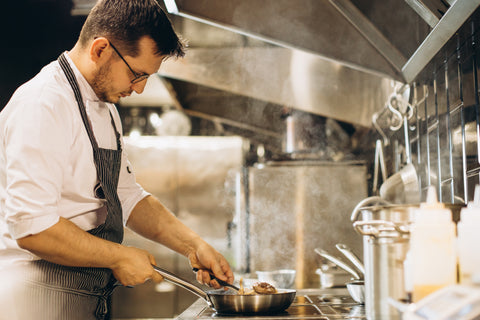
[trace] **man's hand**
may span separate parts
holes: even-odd
[[[124,286],[132,286],[144,283],[149,280],[151,280],[157,283],[161,282],[163,278],[159,273],[155,271],[152,265],[156,265],[155,259],[151,254],[144,250],[133,247],[124,247],[123,252],[124,257],[120,258],[111,268],[116,279]]]
[[[212,280],[210,276],[210,271],[218,278],[231,284],[233,283],[234,279],[233,273],[226,259],[212,247],[206,243],[205,244],[200,245],[196,251],[189,254],[188,255],[192,268],[196,268],[199,269],[197,273],[196,278],[199,283],[205,284],[217,289],[222,287],[216,280]]]

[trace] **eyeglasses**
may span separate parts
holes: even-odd
[[[124,58],[110,41],[110,44],[113,49],[117,54],[123,61],[135,77],[132,81],[131,79],[131,84],[135,84],[147,79],[150,75],[148,74],[140,74],[134,71],[127,62]]]

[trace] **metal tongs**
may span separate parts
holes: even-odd
[[[221,285],[225,287],[229,287],[239,292],[240,288],[234,285],[220,279],[219,279],[216,277],[210,272],[209,271],[210,277],[210,278],[215,280]],[[199,270],[198,268],[194,268],[192,269],[194,272],[198,272]]]

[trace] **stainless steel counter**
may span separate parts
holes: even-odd
[[[364,306],[355,302],[350,296],[348,292],[345,288],[340,288],[336,289],[308,289],[298,290],[295,300],[289,308],[282,313],[271,315],[225,315],[217,314],[214,309],[209,308],[204,299],[199,299],[175,319],[177,320],[196,319],[249,319],[253,320],[257,319],[261,320],[276,319],[307,319],[330,320],[353,319],[366,319]]]

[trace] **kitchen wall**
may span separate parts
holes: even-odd
[[[282,269],[296,269],[295,289],[320,287],[320,280],[315,270],[322,265],[321,258],[315,254],[315,247],[340,256],[335,246],[338,242],[347,245],[358,254],[363,254],[361,236],[354,231],[350,219],[354,205],[367,196],[366,169],[363,162],[303,161],[285,161],[283,162],[273,162],[249,168],[249,202],[248,215],[245,219],[248,225],[249,232],[243,236],[243,241],[249,249],[248,262],[249,271],[253,274],[257,271],[268,271]]]
[[[412,162],[416,166],[421,187],[422,199],[425,199],[427,186],[434,185],[439,191],[439,200],[448,203],[466,202],[473,199],[474,186],[479,183],[479,107],[478,77],[480,57],[479,39],[480,23],[480,10],[478,9],[472,16],[443,48],[412,85],[410,101],[415,110],[409,121],[409,129],[408,133],[412,154]],[[385,127],[390,142],[386,150],[390,161],[390,170],[394,171],[396,165],[406,161],[404,129],[394,132]]]

